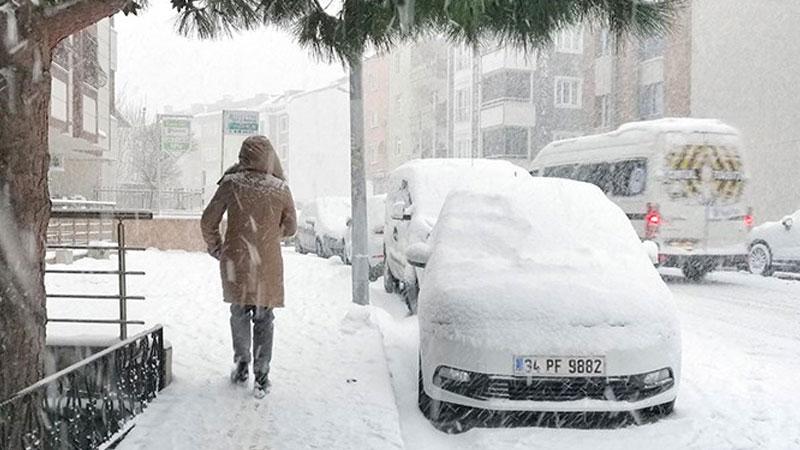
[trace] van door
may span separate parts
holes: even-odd
[[[704,133],[674,133],[666,139],[665,170],[662,182],[668,200],[662,208],[664,223],[659,235],[668,245],[699,255],[744,255],[747,230],[745,219],[748,209],[742,202],[745,177],[737,139]]]

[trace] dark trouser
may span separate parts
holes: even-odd
[[[249,363],[251,359],[251,331],[250,322],[252,319],[253,372],[257,380],[267,377],[269,373],[273,342],[274,318],[272,308],[232,304],[230,308],[231,314],[230,322],[231,326],[235,363]]]

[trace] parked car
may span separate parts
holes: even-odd
[[[779,222],[767,222],[753,229],[750,234],[750,241],[748,261],[748,268],[753,273],[768,276],[772,275],[775,271],[791,271],[796,272],[800,271],[800,210],[793,214],[786,216]]]
[[[386,194],[381,195],[372,196],[367,199],[367,215],[369,262],[369,277],[370,281],[374,281],[382,276],[384,263],[383,242],[385,208]],[[347,224],[347,230],[345,234],[345,250],[342,256],[343,263],[350,265],[352,261],[352,221],[348,217]]]
[[[344,236],[346,229],[346,221],[350,214],[350,199],[343,197],[320,197],[304,206],[298,222],[298,230],[296,235],[295,244],[296,251],[301,254],[312,253],[324,258],[344,254]]]
[[[411,245],[406,256],[414,266],[425,267],[419,299],[420,348],[419,359],[419,408],[437,427],[453,430],[469,428],[468,418],[500,411],[558,412],[563,419],[571,414],[612,412],[626,417],[653,418],[671,413],[677,395],[681,369],[680,332],[672,294],[657,272],[626,215],[594,185],[569,180],[540,178],[520,178],[460,188],[449,195],[428,242]]]
[[[517,177],[531,178],[525,169],[504,161],[479,159],[424,159],[409,161],[396,169],[389,175],[384,232],[384,252],[385,256],[384,277],[384,287],[387,292],[398,292],[402,294],[410,311],[415,314],[418,292],[417,269],[407,263],[405,252],[409,246],[427,239],[436,222],[443,203],[452,189],[467,180],[480,178],[484,179],[499,180]]]

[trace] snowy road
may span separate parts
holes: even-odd
[[[683,345],[683,372],[675,415],[658,423],[618,430],[494,429],[475,429],[458,436],[443,435],[430,426],[418,410],[416,403],[417,323],[415,318],[401,318],[402,313],[395,308],[397,300],[374,289],[373,302],[394,308],[391,318],[386,317],[382,325],[400,413],[404,440],[407,448],[477,449],[482,448],[558,448],[617,449],[624,448],[769,449],[800,448],[800,299],[800,282],[762,278],[740,273],[717,273],[701,284],[685,282],[683,278],[666,272],[665,277],[676,298],[681,317]]]
[[[261,403],[251,398],[248,390],[231,388],[226,379],[231,363],[226,309],[219,299],[218,273],[214,262],[204,254],[149,251],[132,257],[131,268],[148,271],[146,279],[135,282],[129,291],[149,297],[146,303],[134,304],[129,316],[148,320],[148,324],[163,323],[174,348],[175,381],[138,420],[120,449],[193,449],[398,448],[417,449],[574,448],[611,449],[628,448],[767,449],[800,448],[800,281],[768,279],[737,273],[718,273],[699,285],[687,283],[677,276],[665,274],[680,309],[683,338],[683,374],[675,415],[658,423],[618,430],[476,429],[454,437],[437,432],[416,408],[416,370],[418,331],[416,318],[407,317],[399,298],[383,293],[379,281],[372,286],[373,308],[352,307],[349,296],[349,269],[338,262],[286,252],[287,307],[277,313],[273,392]],[[50,292],[113,292],[113,283],[88,278],[80,280],[50,277],[47,282]],[[53,301],[48,310],[51,315],[114,313],[114,308]],[[76,334],[74,328],[53,325],[47,329],[51,337]],[[104,267],[109,261],[80,260],[72,268]],[[114,333],[110,328],[79,328],[78,334]]]

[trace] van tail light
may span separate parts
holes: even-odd
[[[752,208],[749,208],[747,213],[743,218],[744,223],[745,227],[748,231],[752,229],[754,224],[754,217],[752,212]]]
[[[657,204],[647,203],[647,212],[645,216],[645,237],[649,239],[655,238],[662,222],[662,217],[659,211]]]

